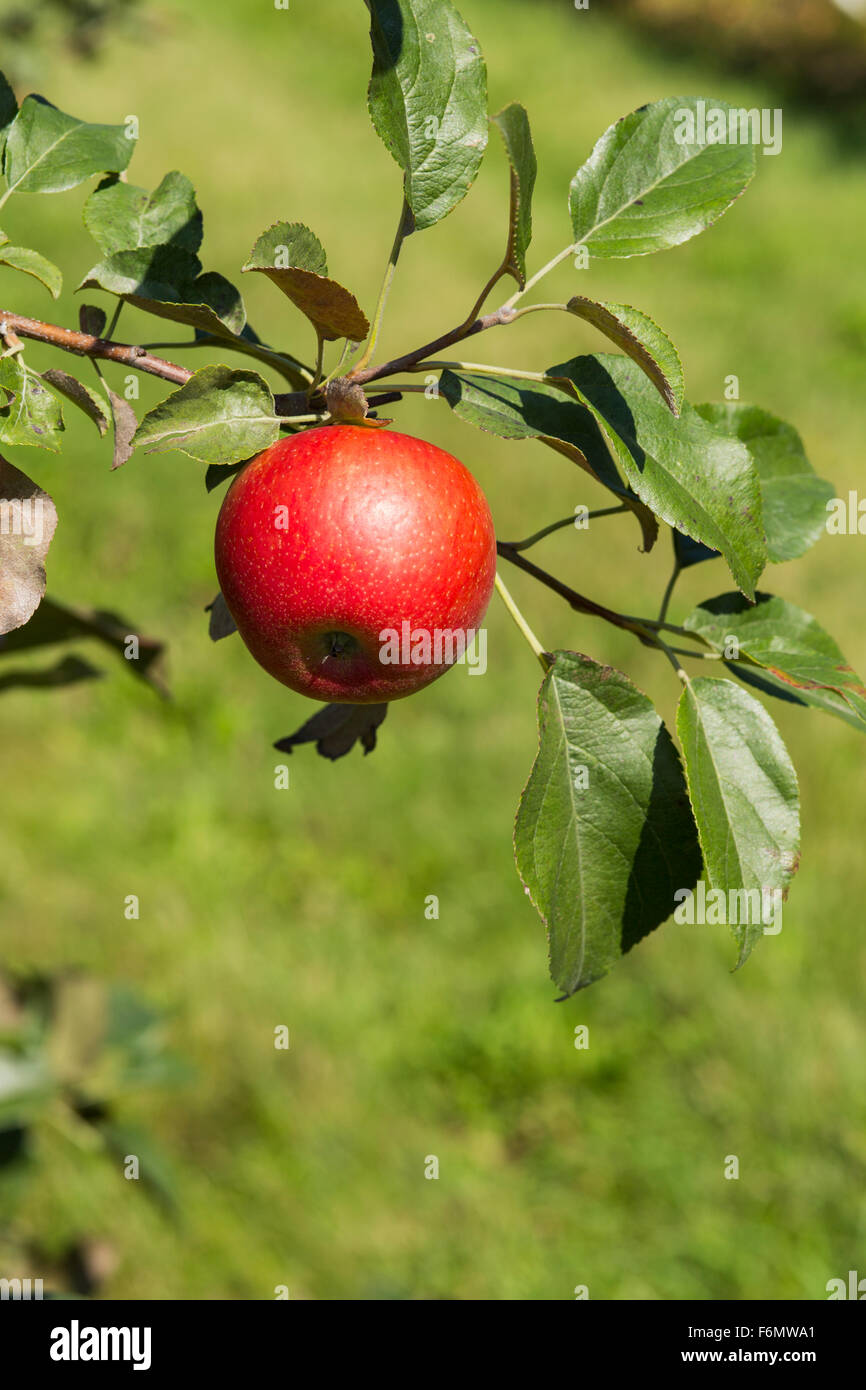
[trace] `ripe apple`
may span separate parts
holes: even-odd
[[[218,517],[215,545],[216,568],[224,599],[251,654],[273,677],[301,694],[326,702],[375,703],[408,696],[440,676],[454,658],[453,638],[468,643],[484,616],[494,586],[496,562],[495,533],[486,497],[469,471],[455,457],[422,440],[386,429],[342,423],[315,428],[279,440],[250,462],[233,480]]]

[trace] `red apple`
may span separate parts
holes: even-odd
[[[483,620],[495,580],[496,556],[494,528],[485,496],[470,472],[453,456],[422,440],[381,428],[336,423],[283,438],[252,460],[232,482],[218,517],[215,546],[216,568],[224,599],[251,654],[271,675],[297,692],[327,702],[374,703],[408,696],[441,675]]]

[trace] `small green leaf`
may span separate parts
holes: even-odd
[[[60,369],[52,368],[42,373],[42,378],[53,388],[81,409],[96,426],[101,436],[105,434],[111,423],[111,412],[104,399],[97,393],[76,378]]]
[[[116,252],[93,268],[78,288],[100,288],[121,297],[133,305],[156,316],[184,324],[221,337],[238,336],[244,327],[246,316],[242,299],[237,289],[221,275],[211,272],[200,274],[200,263],[194,254],[178,246],[163,246]]]
[[[5,174],[9,192],[46,193],[71,189],[96,173],[124,171],[128,165],[136,143],[129,137],[125,126],[90,124],[66,115],[40,96],[32,95],[25,98],[18,113],[7,134],[5,162]]]
[[[310,230],[300,223],[278,223],[269,228],[257,241],[243,270],[263,272],[307,316],[324,339],[333,340],[343,337],[360,342],[367,336],[369,325],[354,296],[342,286],[328,277],[324,249]]]
[[[512,102],[490,119],[500,132],[511,168],[510,192],[509,233],[504,265],[522,290],[526,281],[526,253],[532,238],[531,203],[537,170],[537,165],[527,113],[520,103]]]
[[[488,139],[486,70],[479,46],[450,0],[367,0],[371,16],[370,34],[374,59],[367,100],[374,128],[404,173],[404,194],[418,230],[424,230],[445,217],[462,200],[477,175]]]
[[[799,697],[799,701],[825,709],[866,732],[866,688],[833,640],[811,615],[783,599],[759,592],[753,606],[737,593],[727,593],[703,602],[686,618],[685,627],[705,638],[714,648],[729,657],[735,652],[762,667],[758,677]],[[752,673],[736,665],[732,657],[731,671],[748,682]]]
[[[44,386],[38,374],[30,370],[19,356],[0,358],[0,442],[40,447],[58,453],[62,444],[58,436],[64,428],[60,404],[53,392]]]
[[[750,598],[766,560],[759,481],[749,450],[738,440],[717,433],[687,404],[679,418],[672,417],[642,371],[629,359],[621,355],[599,354],[577,358],[549,369],[548,375],[568,379],[599,422],[633,491],[664,521],[724,555],[736,582]]]
[[[52,498],[22,472],[0,457],[0,501],[3,505],[0,529],[0,634],[8,634],[28,623],[42,600],[46,585],[45,560],[57,523],[57,512]],[[5,650],[9,639],[5,636],[0,649]]]
[[[701,128],[701,110],[729,113],[732,109],[722,102],[690,97],[672,97],[644,106],[609,127],[571,183],[569,201],[575,244],[585,244],[594,257],[617,258],[648,254],[680,244],[708,228],[742,192],[755,173],[756,158],[752,144],[713,141],[712,132]]]
[[[25,248],[11,246],[7,244],[0,247],[0,265],[5,265],[28,274],[39,280],[49,291],[54,299],[58,298],[62,289],[62,274],[58,267],[34,250]]]
[[[83,216],[86,227],[107,256],[119,251],[171,244],[193,253],[198,251],[202,238],[202,215],[197,206],[195,191],[189,179],[175,170],[166,175],[153,193],[115,178],[104,179],[84,204]]]
[[[776,920],[778,907],[799,864],[799,798],[795,771],[774,722],[759,701],[730,681],[698,677],[683,689],[678,712],[678,732],[683,749],[689,793],[696,819],[709,885],[725,895],[726,920],[741,948],[737,964],[742,965],[766,927]]]
[[[232,464],[260,452],[279,438],[280,419],[276,416],[273,397],[264,380],[254,372],[216,365],[202,368],[184,385],[146,415],[139,426],[133,444],[149,453],[179,450],[199,461],[210,464]]]
[[[759,474],[763,501],[763,516],[770,562],[778,563],[800,557],[824,534],[827,516],[826,504],[834,495],[833,485],[816,475],[806,456],[800,436],[793,427],[763,409],[738,403],[696,405],[697,412],[719,432],[740,439],[750,450]]]
[[[646,314],[629,306],[607,302],[598,302],[578,295],[568,300],[567,310],[591,323],[635,361],[649,377],[674,415],[679,415],[683,406],[684,382],[681,360],[676,348],[659,326]]]
[[[515,828],[515,855],[521,880],[548,929],[551,977],[566,996],[598,980],[627,951],[674,912],[677,891],[692,888],[700,872],[700,852],[678,754],[666,728],[648,700],[624,674],[574,652],[558,652],[539,690],[539,749],[519,807]]]
[[[2,157],[9,129],[17,114],[18,108],[17,101],[10,85],[4,74],[0,71],[0,167],[2,167]]]
[[[658,524],[652,512],[624,485],[611,460],[610,453],[590,411],[565,392],[553,386],[510,378],[464,374],[445,369],[440,377],[439,390],[458,417],[481,429],[505,439],[536,438],[570,459],[625,503],[635,514],[641,526],[645,551],[650,551],[657,537]]]

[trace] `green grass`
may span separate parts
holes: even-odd
[[[105,657],[106,679],[66,692],[4,696],[0,949],[7,965],[53,969],[73,962],[126,982],[169,1010],[171,1045],[194,1064],[196,1079],[181,1091],[142,1095],[125,1107],[175,1161],[181,1216],[173,1223],[106,1161],[45,1128],[32,1181],[17,1195],[12,1232],[55,1249],[78,1235],[108,1239],[121,1259],[104,1293],[121,1298],[267,1298],[283,1283],[295,1298],[569,1299],[579,1283],[595,1298],[823,1298],[826,1281],[862,1263],[866,1232],[863,1055],[864,746],[854,731],[814,711],[773,707],[802,779],[805,852],[779,937],[764,940],[741,972],[725,930],[665,926],[592,990],[554,1007],[543,930],[523,895],[509,855],[513,812],[534,753],[537,666],[499,606],[490,610],[489,673],[479,680],[461,670],[390,712],[374,756],[327,764],[306,747],[290,758],[291,789],[275,791],[273,740],[295,729],[311,708],[260,672],[236,639],[210,645],[202,608],[213,596],[212,527],[220,495],[205,496],[201,468],[183,456],[137,456],[117,474],[87,421],[70,418],[63,455],[14,454],[56,498],[62,520],[48,561],[51,592],[72,602],[112,607],[170,643],[174,703],[166,707]],[[222,0],[205,7],[162,4],[153,30],[115,45],[95,69],[47,59],[39,87],[61,107],[98,121],[139,115],[142,136],[130,176],[151,187],[174,166],[193,178],[205,213],[205,265],[235,277],[257,235],[276,218],[307,221],[327,246],[330,270],[372,308],[399,210],[399,174],[366,120],[366,13],[360,4],[246,8]],[[553,285],[638,304],[666,328],[682,351],[691,399],[717,399],[734,372],[743,395],[798,424],[814,464],[843,494],[860,483],[866,267],[862,254],[862,165],[837,161],[821,125],[787,110],[783,155],[762,159],[752,189],[711,232],[672,253],[575,272],[562,266]],[[492,110],[517,97],[528,105],[540,161],[533,266],[565,242],[567,182],[607,124],[644,101],[682,91],[774,107],[773,91],[660,57],[597,13],[495,0],[463,0],[489,62]],[[380,349],[389,355],[456,323],[493,267],[504,237],[507,171],[493,146],[474,191],[446,222],[406,244]],[[397,408],[397,424],[459,453],[483,481],[501,534],[514,538],[603,495],[550,450],[494,440],[454,421],[445,405],[414,398]],[[646,558],[630,518],[610,519],[586,536],[555,535],[536,552],[587,592],[627,611],[648,607],[667,577],[668,540]],[[60,322],[75,322],[74,286],[98,256],[80,225],[81,193],[10,200],[3,228],[61,261],[69,288],[60,304],[1,270],[3,303]],[[861,594],[863,538],[826,539],[805,561],[770,572],[764,585],[823,617],[855,668],[866,670]],[[622,634],[574,615],[517,573],[507,579],[542,640],[624,666],[670,719],[678,691],[670,668]],[[587,326],[540,315],[480,342],[474,356],[538,369],[595,343]],[[251,319],[263,336],[309,355],[304,323],[261,276],[243,279]],[[685,575],[673,613],[732,585],[717,561]],[[173,336],[127,309],[121,324],[129,339]],[[291,1028],[289,1052],[272,1047],[277,1024]],[[124,920],[124,898],[140,895],[140,920]],[[574,1049],[575,1025],[589,1025],[589,1051]],[[165,391],[142,381],[140,410]],[[439,1181],[424,1180],[426,1156],[439,1156]],[[729,1154],[740,1158],[740,1181],[723,1178]],[[426,895],[440,897],[439,920],[424,918]]]

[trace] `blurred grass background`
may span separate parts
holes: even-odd
[[[169,1217],[110,1160],[49,1125],[39,1129],[30,1180],[0,1187],[0,1253],[30,1245],[49,1258],[82,1238],[104,1241],[117,1255],[102,1293],[119,1298],[270,1298],[281,1284],[297,1299],[568,1299],[584,1283],[593,1298],[824,1298],[826,1282],[866,1259],[863,1055],[864,745],[853,730],[815,711],[772,707],[802,777],[804,854],[779,937],[765,939],[741,973],[725,929],[664,926],[600,984],[555,1008],[542,928],[521,891],[509,853],[513,813],[535,751],[536,665],[498,605],[489,612],[489,669],[483,680],[456,672],[390,712],[375,754],[328,765],[307,748],[290,757],[291,789],[275,791],[273,741],[302,723],[312,707],[268,679],[234,638],[212,646],[202,609],[215,593],[211,531],[222,493],[205,496],[201,468],[185,456],[138,456],[111,475],[107,447],[69,408],[62,456],[17,449],[12,458],[55,496],[61,520],[49,559],[49,591],[68,602],[113,608],[170,644],[171,706],[102,658],[107,678],[59,693],[11,692],[4,699],[0,957],[12,969],[78,967],[130,984],[168,1012],[171,1046],[195,1067],[190,1085],[138,1095],[124,1111],[174,1160],[179,1216]],[[31,54],[27,81],[64,109],[92,120],[141,120],[131,180],[152,188],[171,167],[192,177],[205,215],[204,267],[236,277],[257,235],[275,219],[306,221],[327,246],[330,270],[372,309],[399,210],[399,174],[366,119],[367,11],[359,2],[274,7],[160,0],[81,67],[55,46]],[[558,270],[545,299],[579,291],[636,304],[657,318],[681,349],[691,399],[718,399],[733,372],[742,395],[798,425],[814,465],[842,494],[862,485],[866,272],[862,251],[863,164],[817,110],[786,106],[782,156],[763,159],[748,194],[706,235],[661,256]],[[493,111],[515,97],[528,105],[539,161],[532,267],[565,244],[567,182],[609,122],[644,102],[680,92],[775,108],[780,95],[758,72],[722,74],[709,56],[651,46],[626,14],[505,0],[464,0],[461,7],[487,55]],[[502,252],[507,202],[506,160],[493,140],[476,187],[451,218],[405,245],[380,350],[390,356],[459,321]],[[516,538],[604,494],[551,450],[496,440],[453,421],[445,404],[413,398],[393,409],[397,425],[459,453],[484,484],[502,536]],[[594,597],[630,612],[652,608],[669,572],[669,537],[645,557],[629,517],[544,541],[536,555]],[[0,271],[4,306],[72,325],[79,301],[71,291],[99,255],[80,224],[85,189],[53,197],[15,197],[3,211],[4,230],[58,260],[68,284],[59,306],[24,278]],[[863,537],[826,538],[803,562],[769,571],[762,586],[810,609],[864,673]],[[578,617],[514,571],[507,580],[542,639],[623,667],[671,719],[678,691],[670,669],[623,634]],[[596,345],[588,326],[536,315],[480,342],[475,357],[538,369]],[[264,339],[309,355],[306,325],[261,276],[243,278],[250,319]],[[673,614],[733,585],[717,561],[683,576]],[[128,308],[119,335],[132,342],[174,336]],[[142,379],[139,413],[166,393]],[[140,920],[124,920],[126,895],[140,895]],[[34,364],[73,365],[28,345]],[[291,1050],[274,1050],[273,1029],[290,1028]],[[439,1156],[440,1180],[424,1180],[425,1156]],[[740,1181],[722,1176],[729,1154],[740,1157]],[[589,1025],[590,1049],[574,1049],[577,1024]],[[428,894],[440,898],[439,920],[424,919]],[[165,352],[194,366],[215,356]]]

